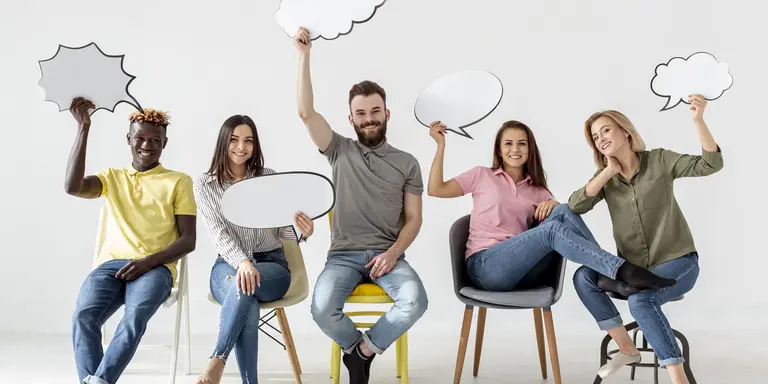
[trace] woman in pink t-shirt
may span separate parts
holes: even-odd
[[[540,154],[533,133],[529,127],[519,121],[506,121],[498,131],[494,145],[492,167],[477,166],[446,182],[443,179],[443,161],[445,149],[445,126],[438,121],[430,125],[430,136],[437,142],[437,150],[430,172],[428,190],[430,196],[449,198],[472,194],[473,202],[466,256],[467,273],[477,288],[490,291],[511,291],[532,275],[555,252],[572,261],[586,266],[609,278],[624,282],[637,289],[659,288],[675,284],[675,280],[662,278],[600,248],[581,218],[570,211],[567,204],[561,204],[554,200],[548,188]],[[531,229],[535,222],[541,223]]]

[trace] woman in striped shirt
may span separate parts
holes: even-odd
[[[207,172],[194,180],[194,189],[198,207],[218,254],[210,275],[210,289],[215,300],[222,305],[217,345],[206,369],[197,380],[197,384],[210,384],[219,383],[229,354],[234,347],[243,383],[257,383],[257,358],[260,311],[259,301],[273,301],[282,298],[288,290],[291,280],[289,267],[284,254],[281,239],[297,240],[291,227],[268,229],[250,229],[233,225],[224,218],[220,208],[222,195],[226,189],[234,183],[248,178],[275,173],[272,169],[263,167],[264,160],[255,124],[249,116],[235,115],[226,120],[221,128],[210,168]],[[301,241],[306,240],[312,233],[314,228],[312,220],[300,212],[295,219],[296,225],[302,234]]]

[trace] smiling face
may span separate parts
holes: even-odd
[[[349,118],[350,123],[352,124],[360,142],[362,144],[370,148],[380,145],[384,140],[386,136],[387,124],[390,114],[386,109],[384,100],[380,95],[375,93],[370,95],[359,95],[354,97],[350,103],[351,114]]]
[[[245,124],[242,124],[235,127],[230,138],[227,153],[230,163],[236,165],[240,166],[246,163],[252,157],[254,148],[254,136],[251,127]]]
[[[505,168],[520,168],[524,166],[528,160],[529,154],[529,140],[526,131],[522,129],[512,128],[508,128],[502,132],[497,153],[501,158]]]
[[[630,150],[630,144],[628,132],[622,128],[611,118],[607,116],[601,116],[592,123],[590,128],[593,142],[596,148],[602,155],[614,157],[623,151]]]
[[[160,157],[164,148],[167,143],[166,129],[159,125],[148,122],[133,122],[130,126],[130,130],[127,136],[128,143],[131,148],[133,161],[132,163],[135,169],[142,172],[150,169],[156,166],[159,162]]]

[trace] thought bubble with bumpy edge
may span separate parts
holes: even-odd
[[[300,233],[293,223],[296,212],[302,212],[313,220],[323,216],[331,210],[335,203],[335,189],[333,183],[326,177],[317,173],[301,171],[286,172],[269,174],[251,178],[240,181],[227,188],[222,197],[221,206],[221,212],[230,223],[241,227],[258,229],[292,227],[298,240]]]
[[[688,104],[688,95],[699,94],[709,101],[720,98],[726,90],[732,86],[733,80],[726,63],[720,62],[711,54],[706,52],[697,52],[686,58],[674,57],[665,64],[659,64],[655,69],[655,75],[651,81],[651,90],[655,95],[669,99],[661,111],[672,109],[681,102]]]
[[[123,67],[124,55],[107,55],[93,42],[83,46],[74,48],[60,45],[52,58],[38,61],[41,71],[41,78],[38,83],[45,91],[45,100],[55,103],[59,108],[59,112],[68,110],[73,99],[77,97],[83,97],[93,102],[96,107],[91,114],[100,109],[104,109],[113,112],[116,106],[121,103],[126,103],[131,105],[139,111],[143,111],[137,100],[129,93],[128,88],[131,83],[136,77],[127,73]]]
[[[446,126],[446,130],[468,138],[473,139],[464,129],[479,122],[491,114],[499,104],[503,95],[503,86],[500,79],[492,73],[481,70],[462,70],[439,78],[424,89],[416,100],[414,107],[414,115],[421,124],[427,127],[434,121],[439,121]]]
[[[369,21],[374,15],[377,9],[383,5],[386,0],[281,0],[276,16],[277,22],[289,37],[295,36],[301,26],[309,31],[311,40],[315,40],[321,37],[326,40],[333,40],[352,31],[354,24],[359,24]]]

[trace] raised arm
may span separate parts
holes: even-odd
[[[444,182],[443,175],[443,168],[445,148],[445,132],[446,126],[437,121],[430,124],[430,136],[437,142],[437,149],[431,166],[428,183],[428,195],[433,197],[448,198],[458,197],[463,195],[463,190],[457,181],[451,178],[448,182]]]
[[[603,188],[611,178],[620,172],[621,168],[617,160],[612,157],[608,157],[608,163],[606,167],[594,175],[587,185],[574,192],[570,197],[568,203],[570,210],[577,214],[583,214],[589,211],[599,202],[604,199],[604,195]]]
[[[329,147],[332,136],[332,130],[325,118],[314,109],[313,93],[310,74],[310,56],[311,42],[309,32],[302,27],[297,33],[293,41],[300,54],[299,58],[299,62],[297,86],[297,95],[298,113],[307,128],[311,138],[318,149],[323,152]]]
[[[85,176],[85,167],[87,140],[91,124],[89,110],[95,108],[94,104],[90,101],[79,97],[73,100],[69,110],[79,125],[76,137],[69,156],[65,178],[65,190],[67,194],[78,197],[91,199],[100,197],[102,192],[103,186],[99,178],[93,175]]]

